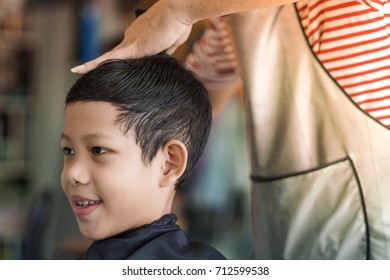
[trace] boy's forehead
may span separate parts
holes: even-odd
[[[85,101],[79,101],[66,105],[64,113],[64,131],[78,129],[95,138],[104,135],[103,131],[109,131],[112,129],[118,130],[119,126],[117,123],[118,112],[117,107],[107,102],[93,101],[83,102]]]
[[[117,119],[119,113],[117,107],[107,102],[99,101],[78,101],[73,103],[67,104],[65,108],[65,121],[82,119],[90,119],[104,121],[104,122]],[[112,123],[115,124],[115,121]]]

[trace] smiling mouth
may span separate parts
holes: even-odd
[[[86,208],[93,205],[99,204],[102,202],[100,201],[84,200],[80,200],[76,201],[76,206],[83,208]]]

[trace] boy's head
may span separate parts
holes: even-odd
[[[69,91],[66,100],[64,131],[62,137],[62,145],[64,152],[64,164],[61,180],[63,188],[69,199],[76,215],[82,233],[92,239],[101,239],[128,229],[153,221],[170,210],[175,186],[181,187],[190,174],[206,143],[211,124],[211,106],[205,89],[195,76],[173,58],[164,54],[160,54],[140,59],[108,61],[80,78]]]

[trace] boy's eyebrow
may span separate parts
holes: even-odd
[[[64,139],[70,141],[70,137],[63,133],[61,135],[61,139]]]
[[[111,139],[114,138],[108,135],[106,135],[102,133],[89,133],[82,137],[83,140],[91,138],[102,138]]]
[[[112,139],[113,137],[100,133],[90,133],[85,135],[81,138],[84,140],[92,138],[103,138]],[[70,141],[71,139],[70,137],[63,133],[61,135],[61,139],[64,139]]]

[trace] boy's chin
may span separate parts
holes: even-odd
[[[104,239],[114,235],[107,232],[99,232],[99,230],[93,229],[90,228],[83,225],[80,225],[80,222],[79,224],[79,229],[81,233],[83,236],[84,237],[92,241],[96,241]]]

